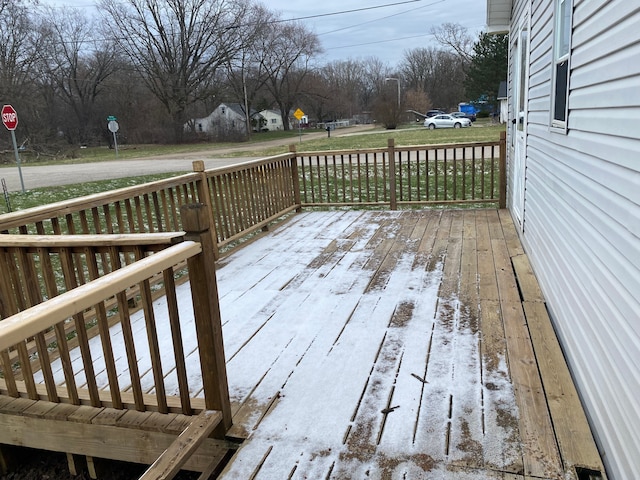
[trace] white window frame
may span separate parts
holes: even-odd
[[[551,127],[565,132],[567,131],[567,121],[569,112],[568,107],[569,93],[571,40],[572,36],[573,0],[555,0],[555,17],[553,61],[553,77],[551,97]],[[564,101],[562,105],[558,103],[564,96]]]

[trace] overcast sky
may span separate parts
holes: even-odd
[[[284,19],[318,16],[301,20],[317,33],[325,51],[324,57],[327,61],[345,59],[358,59],[375,56],[393,66],[400,60],[405,50],[420,47],[439,46],[430,33],[432,27],[437,27],[445,23],[458,23],[467,28],[469,33],[475,38],[479,32],[486,29],[486,0],[319,0],[262,0],[269,9],[280,12]]]
[[[421,47],[439,46],[430,33],[432,28],[448,22],[462,24],[475,39],[479,32],[486,28],[486,0],[261,0],[272,11],[280,13],[282,19],[299,19],[318,35],[324,52],[321,63],[336,60],[359,59],[375,56],[393,67],[399,62],[405,50]],[[43,4],[74,7],[93,10],[97,2],[93,0],[42,0]]]

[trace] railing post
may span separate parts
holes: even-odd
[[[392,138],[388,138],[388,154],[389,176],[390,200],[390,210],[397,210],[396,180],[395,155],[395,140]]]
[[[215,226],[213,211],[213,206],[208,186],[207,175],[206,177],[204,162],[201,160],[197,160],[193,162],[192,161],[193,171],[200,174],[200,179],[196,182],[197,186],[199,200],[206,208],[209,221],[209,227],[212,238],[212,247],[215,260],[218,260],[220,256],[217,241],[217,234]]]
[[[500,132],[499,153],[499,180],[500,184],[499,186],[500,190],[499,207],[501,209],[505,209],[506,207],[507,177],[506,170],[506,131]]]
[[[182,205],[181,210],[182,223],[186,231],[186,239],[202,243],[202,252],[188,260],[189,274],[201,367],[206,409],[222,411],[224,431],[215,430],[217,435],[223,436],[232,424],[222,331],[217,284],[211,234],[209,230],[209,219],[205,205],[201,204]]]
[[[302,212],[301,200],[300,183],[298,167],[298,163],[297,148],[295,144],[291,144],[289,147],[289,152],[293,154],[292,158],[290,159],[291,163],[291,167],[294,195],[294,202],[297,207],[296,212]]]

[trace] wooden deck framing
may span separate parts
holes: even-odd
[[[220,478],[321,478],[580,479],[575,467],[605,473],[547,313],[543,299],[508,212],[499,210],[423,210],[396,212],[326,212],[297,215],[287,224],[223,261],[218,271],[234,426],[228,435],[246,440]]]

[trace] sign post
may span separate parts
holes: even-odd
[[[19,172],[22,192],[25,192],[24,182],[21,168],[21,164],[16,141],[15,133],[18,123],[17,111],[10,105],[3,105],[2,109],[0,113],[4,125],[11,133],[12,142],[13,144],[15,157]]]
[[[294,113],[294,117],[298,120],[299,130],[299,140],[301,144],[301,119],[303,118],[304,114],[304,113],[299,107]]]
[[[119,129],[119,125],[115,116],[109,116],[108,118],[107,116],[108,125],[108,129],[112,132],[116,156],[116,160],[118,157],[118,146],[117,142],[116,133]]]

